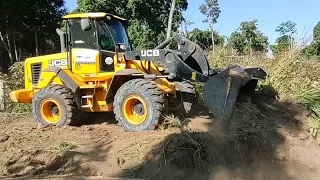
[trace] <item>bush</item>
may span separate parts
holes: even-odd
[[[1,77],[4,83],[4,103],[5,111],[9,113],[23,114],[28,113],[29,113],[31,109],[29,104],[22,104],[13,102],[10,98],[9,94],[13,91],[19,89],[23,89],[24,87],[24,73],[23,62],[18,62],[11,66],[8,73],[9,74],[2,74]]]

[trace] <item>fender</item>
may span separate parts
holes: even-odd
[[[133,74],[140,74],[142,73],[138,70],[134,69],[126,69],[118,71],[114,74],[114,75],[110,83],[107,93],[105,97],[106,103],[109,104],[113,103],[114,99],[114,97],[117,91],[122,85],[122,84],[131,79]]]
[[[71,89],[74,94],[76,103],[79,109],[81,107],[80,96],[80,88],[78,84],[66,73],[64,69],[62,69],[59,67],[50,67],[48,68],[43,70],[42,72],[52,72],[62,81],[65,86]],[[53,76],[52,78],[51,82],[53,80]]]

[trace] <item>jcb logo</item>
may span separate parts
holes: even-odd
[[[52,66],[67,66],[67,62],[68,64],[67,59],[58,59],[56,60],[51,60],[50,59],[49,64],[50,68]]]
[[[141,56],[145,57],[146,56],[150,57],[155,56],[160,56],[160,51],[158,50],[142,50],[141,52]]]

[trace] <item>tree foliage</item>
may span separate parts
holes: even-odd
[[[266,52],[268,47],[268,37],[264,35],[260,30],[259,32],[257,25],[258,21],[256,20],[252,20],[254,21],[249,21],[241,22],[240,26],[237,31],[233,32],[229,38],[228,44],[240,54],[245,54],[249,52],[251,54],[254,52]]]
[[[296,33],[297,29],[296,31],[296,23],[292,21],[285,21],[287,22],[282,22],[276,29],[275,31],[281,34],[279,35],[282,36],[287,35],[291,35],[295,33]]]
[[[289,50],[289,49],[291,45],[291,41],[294,41],[294,38],[289,35],[284,35],[282,36],[281,36],[276,39],[276,43],[275,45],[271,45],[270,47],[274,55],[276,55],[282,52]]]
[[[215,24],[217,21],[221,12],[219,7],[218,0],[204,0],[204,2],[200,7],[200,12],[206,16],[206,20],[205,18],[204,22],[209,22],[211,26],[212,25]]]
[[[208,50],[211,46],[212,44],[211,31],[207,30],[205,30],[203,31],[197,28],[196,28],[190,33],[190,37],[189,39],[194,42],[198,44],[202,49]],[[224,37],[219,35],[218,33],[214,32],[214,36],[215,44],[218,45],[223,45],[224,43]]]
[[[166,30],[168,25],[169,15],[169,11],[171,7],[171,0],[165,0],[161,1],[155,0],[78,0],[78,5],[77,12],[90,12],[95,11],[106,12],[120,16],[125,18],[130,21],[130,25],[128,28],[129,35],[133,44],[134,48],[152,48],[166,38]],[[175,32],[178,28],[182,20],[182,11],[186,10],[188,5],[187,0],[177,0],[176,5],[176,9],[174,15],[173,22],[173,26],[172,28]]]
[[[58,0],[49,0],[45,1],[39,0],[11,0],[9,1],[1,1],[0,4],[0,49],[1,66],[5,72],[11,64],[17,61],[21,61],[25,58],[31,56],[52,52],[58,47],[58,40],[55,29],[61,26],[61,16],[65,15],[64,1]]]
[[[315,26],[313,30],[313,40],[310,45],[306,46],[302,51],[302,54],[308,57],[315,56],[319,56],[320,54],[320,22],[318,22]]]
[[[314,39],[315,43],[320,44],[320,22],[319,21],[315,27],[314,28],[313,33],[314,35],[313,36],[313,41]]]

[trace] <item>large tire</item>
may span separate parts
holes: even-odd
[[[179,90],[177,92],[177,98],[174,99],[169,102],[170,110],[171,108],[172,113],[177,114],[178,116],[182,115],[185,116],[189,116],[191,113],[194,106],[198,101],[197,99],[196,90],[193,84],[192,84],[188,81],[184,81],[180,82],[174,82],[174,83]]]
[[[77,106],[74,99],[74,94],[70,89],[60,85],[51,85],[46,87],[39,90],[35,95],[32,102],[32,113],[35,120],[39,123],[44,126],[50,125],[54,125],[60,127],[66,125],[78,125],[79,120],[81,111]]]
[[[123,84],[118,90],[115,96],[113,105],[114,109],[115,117],[119,125],[123,127],[125,131],[134,132],[139,131],[143,131],[154,130],[158,124],[162,113],[164,109],[164,104],[165,100],[162,92],[153,81],[142,79],[133,79]]]

